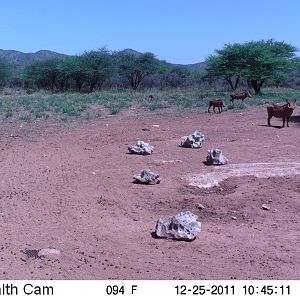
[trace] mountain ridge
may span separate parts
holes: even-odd
[[[22,70],[28,65],[35,62],[40,61],[51,59],[58,59],[63,58],[69,55],[56,52],[49,50],[40,50],[35,52],[31,52],[27,53],[16,50],[8,50],[0,49],[0,58],[1,58],[14,65],[15,65],[17,70]],[[206,63],[202,62],[191,64],[177,64],[168,62],[168,64],[181,67],[185,67],[191,70],[202,70],[206,68]],[[126,48],[126,49],[118,51],[124,53],[136,55],[141,55],[142,53],[130,48]]]
[[[26,67],[28,65],[32,63],[37,61],[41,61],[49,59],[62,58],[66,56],[68,56],[67,55],[48,50],[40,50],[36,52],[30,53],[25,53],[20,51],[14,50],[6,50],[0,49],[0,58],[1,58],[7,61],[7,62],[16,66],[16,69],[22,69]]]

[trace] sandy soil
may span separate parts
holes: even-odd
[[[300,279],[300,176],[297,171],[300,161],[300,123],[290,122],[290,128],[266,127],[266,108],[258,107],[247,111],[232,111],[219,114],[191,114],[187,112],[144,114],[132,111],[98,120],[71,123],[67,126],[59,124],[2,124],[0,131],[0,168],[1,172],[0,189],[0,279]],[[232,165],[266,163],[268,175],[256,177],[251,172],[225,177],[216,187],[205,189],[190,185],[189,176],[217,171],[222,173],[222,167],[211,167],[203,165],[208,149],[212,148],[221,149]],[[202,225],[202,231],[193,242],[183,242],[156,238],[153,234],[157,220],[188,209],[197,214]],[[186,149],[178,147],[181,137],[197,129],[204,133],[206,138],[202,149]],[[146,167],[161,174],[162,182],[157,185],[141,185],[133,183],[132,176]],[[127,146],[141,139],[154,145],[154,153],[149,156],[128,155]],[[36,250],[50,247],[60,250],[59,256],[39,257]],[[296,162],[296,173],[284,172]],[[281,126],[282,122],[278,119],[272,119],[272,125]],[[277,173],[271,174],[270,165],[274,163]],[[271,210],[262,210],[262,204],[269,206]],[[206,208],[199,210],[197,204],[201,204]],[[298,107],[293,115],[300,115]]]

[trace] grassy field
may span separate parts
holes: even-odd
[[[101,113],[104,109],[108,110],[111,114],[118,114],[121,110],[125,110],[133,105],[142,109],[150,111],[160,110],[172,107],[177,107],[181,109],[197,108],[206,112],[209,100],[222,98],[226,100],[227,106],[225,110],[236,109],[244,109],[253,106],[282,102],[288,99],[300,99],[300,90],[288,89],[273,89],[265,88],[262,96],[253,96],[251,99],[247,98],[244,102],[236,100],[233,104],[229,102],[231,92],[218,92],[196,89],[176,89],[164,90],[152,89],[136,91],[129,90],[110,90],[98,91],[90,94],[70,93],[52,93],[44,91],[28,94],[23,90],[18,90],[6,89],[0,92],[0,120],[10,120],[17,119],[21,121],[28,122],[32,120],[44,118],[45,119],[52,118],[65,121],[71,118],[80,117],[86,119],[101,118]]]

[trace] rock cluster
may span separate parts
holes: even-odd
[[[191,241],[195,239],[198,234],[201,230],[201,223],[197,221],[198,216],[188,211],[184,212],[180,212],[174,216],[169,217],[165,219],[158,219],[156,226],[156,235],[159,237],[169,238],[179,240]]]
[[[206,158],[206,164],[209,165],[223,165],[227,163],[228,161],[228,160],[219,149],[211,149],[213,150],[208,150],[208,154]]]
[[[187,136],[182,137],[181,140],[180,146],[182,147],[191,148],[198,148],[202,147],[202,145],[204,141],[204,135],[200,132],[196,130],[195,132]]]
[[[143,142],[145,141],[137,141],[137,143],[128,147],[129,152],[133,154],[148,155],[152,154],[154,149],[155,148],[148,143]]]
[[[146,170],[142,170],[140,174],[134,176],[133,178],[134,178],[136,183],[149,184],[159,184],[161,179],[159,174],[155,173],[148,169],[144,169]]]

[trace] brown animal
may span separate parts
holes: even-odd
[[[232,94],[230,95],[231,99],[231,101],[232,103],[234,99],[242,99],[243,102],[246,97],[252,98],[252,96],[249,91],[246,92]]]
[[[296,100],[286,100],[287,103],[283,105],[277,105],[269,106],[267,107],[268,117],[268,126],[272,126],[270,124],[270,120],[273,116],[277,118],[282,118],[283,122],[283,128],[285,125],[285,120],[287,123],[287,127],[289,127],[288,123],[291,116],[292,115],[295,108],[296,102]]]
[[[210,112],[210,108],[213,107],[213,111],[215,112],[215,107],[219,107],[218,108],[220,114],[222,112],[222,108],[226,106],[226,105],[225,101],[221,99],[216,99],[218,100],[213,100],[209,101],[209,105],[208,112]]]

